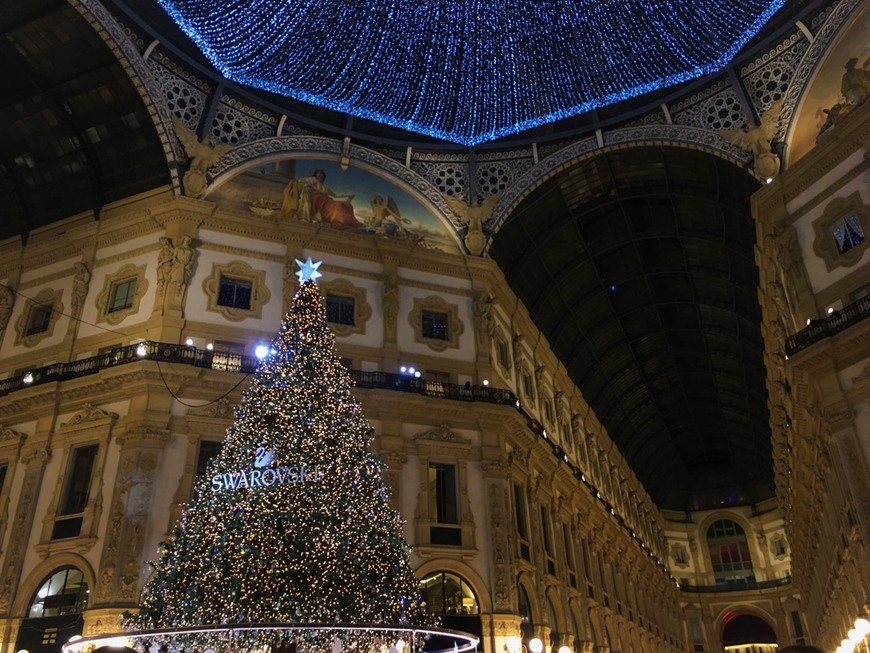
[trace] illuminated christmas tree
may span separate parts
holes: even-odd
[[[337,355],[316,280],[320,274],[309,257],[298,274],[301,284],[279,333],[245,393],[219,454],[208,466],[208,474],[196,480],[195,493],[169,539],[162,544],[160,558],[142,594],[140,613],[128,619],[127,626],[140,630],[241,623],[393,624],[428,625],[435,623],[420,600],[399,515],[389,504],[388,491],[381,477],[382,463],[368,448],[373,433],[350,389],[351,379]],[[309,635],[302,639],[308,645],[336,646],[335,634]],[[197,643],[225,649],[201,635]]]

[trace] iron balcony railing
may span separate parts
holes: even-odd
[[[680,590],[684,592],[707,593],[715,593],[739,591],[773,588],[785,586],[791,584],[791,575],[781,578],[763,581],[757,581],[753,579],[733,580],[713,585],[694,585],[686,583],[680,583]]]
[[[817,342],[840,332],[870,316],[870,294],[838,311],[834,311],[825,318],[811,321],[807,327],[787,338],[785,343],[786,355],[791,356]]]
[[[67,363],[58,363],[26,371],[0,381],[0,396],[31,386],[63,381],[93,374],[112,367],[144,360],[191,365],[195,367],[250,374],[256,370],[259,360],[251,356],[197,349],[191,346],[152,342],[144,342],[111,349],[96,356]],[[348,370],[357,387],[394,390],[463,401],[475,401],[516,406],[517,398],[508,390],[484,386],[463,385],[432,381],[411,376],[378,371],[370,372],[355,370]]]

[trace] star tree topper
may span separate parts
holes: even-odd
[[[295,273],[301,283],[310,280],[316,282],[317,278],[321,277],[322,273],[318,272],[317,270],[323,261],[313,262],[310,255],[305,262],[295,259],[296,264],[299,266],[300,270]]]

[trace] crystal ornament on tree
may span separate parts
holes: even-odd
[[[468,146],[523,131],[722,70],[769,19],[785,0],[433,0],[369,0],[365,2],[280,0],[158,0],[163,7],[217,69],[229,80],[319,106]]]
[[[277,335],[244,395],[220,452],[196,482],[194,495],[168,540],[161,545],[161,555],[143,591],[140,612],[128,619],[127,627],[143,630],[214,624],[273,623],[434,625],[419,595],[399,514],[390,506],[388,492],[381,475],[383,464],[369,449],[372,430],[350,390],[351,378],[339,360],[326,319],[323,299],[316,284],[318,262],[299,262],[301,284]],[[311,631],[296,642],[305,650],[331,651],[336,643],[336,632]],[[227,647],[201,633],[190,642],[218,649]],[[277,643],[263,640],[262,630],[255,643]]]

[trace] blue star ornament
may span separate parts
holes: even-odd
[[[295,259],[296,264],[299,266],[300,270],[295,273],[301,283],[308,281],[315,281],[323,275],[317,270],[323,261],[313,262],[310,255],[305,262]]]

